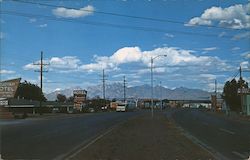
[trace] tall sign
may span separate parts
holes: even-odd
[[[86,100],[87,92],[86,90],[75,90],[73,91],[74,99],[74,108],[79,111],[82,111],[82,107],[84,104]]]
[[[13,98],[15,95],[17,89],[20,83],[21,78],[16,78],[18,79],[14,79],[3,81],[0,82],[0,98]]]

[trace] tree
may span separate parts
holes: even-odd
[[[75,97],[71,96],[69,97],[68,97],[66,101],[69,102],[74,102],[74,98]]]
[[[243,88],[248,88],[248,83],[244,81],[241,77],[237,82],[235,79],[226,82],[223,89],[223,93],[222,97],[226,102],[226,103],[230,108],[231,110],[239,112],[242,108],[241,107],[241,98],[239,93],[238,95],[238,89],[242,88],[241,87],[241,83]]]
[[[22,83],[20,83],[17,89],[15,96],[16,99],[17,97],[26,99],[30,100],[45,101],[47,100],[44,95],[41,89],[41,88],[34,84],[30,84],[32,83],[25,81]]]
[[[61,94],[57,94],[57,101],[60,102],[65,102],[67,98],[66,97],[65,95]]]

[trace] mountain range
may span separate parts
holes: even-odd
[[[155,86],[154,89],[154,98],[164,99],[185,100],[206,100],[210,99],[211,93],[209,92],[198,89],[191,89],[183,87],[175,88],[176,89],[171,89],[160,86]],[[146,84],[140,86],[126,87],[126,97],[129,98],[151,98],[151,86]],[[106,94],[106,98],[111,99],[115,98],[118,99],[123,98],[124,91],[123,90],[123,84],[119,83],[113,83],[111,84],[107,84],[105,90]],[[73,95],[73,90],[77,89],[81,89],[81,87],[77,86],[76,87],[72,87],[67,89],[61,90],[57,90],[53,92],[46,94],[45,95],[48,100],[55,100],[57,96],[57,94],[62,94],[66,96],[67,97],[69,97]],[[87,97],[90,98],[99,97],[103,97],[102,86],[103,85],[98,85],[94,86],[90,86],[86,88],[87,92]]]

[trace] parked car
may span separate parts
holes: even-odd
[[[88,108],[88,112],[92,113],[95,112],[94,108]]]

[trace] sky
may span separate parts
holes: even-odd
[[[84,88],[89,86],[101,84],[102,70],[104,69],[107,83],[122,82],[125,75],[128,87],[146,84],[150,84],[150,72],[151,58],[153,58],[153,65],[154,85],[162,84],[163,86],[171,89],[179,87],[185,87],[213,91],[215,78],[217,81],[219,90],[223,89],[224,83],[237,75],[240,65],[243,69],[243,78],[250,82],[250,61],[250,2],[246,0],[229,1],[223,0],[218,1],[202,0],[89,0],[57,0],[53,1],[45,0],[28,1],[16,0],[0,0],[1,10],[0,18],[1,22],[0,38],[1,42],[0,80],[4,80],[21,77],[22,79],[39,85],[39,72],[34,72],[40,68],[36,63],[40,63],[40,55],[42,50],[44,55],[44,63],[49,64],[44,67],[45,72],[43,78],[44,92],[48,93],[57,90],[78,86]]]

